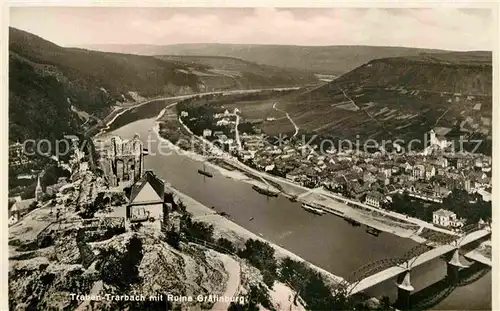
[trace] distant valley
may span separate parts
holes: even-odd
[[[261,64],[283,68],[305,70],[320,74],[326,74],[341,75],[365,63],[377,58],[418,55],[422,53],[441,53],[446,51],[437,50],[401,47],[355,46],[308,46],[274,45],[230,44],[187,44],[165,45],[143,45],[139,44],[123,45],[104,44],[98,45],[83,46],[86,48],[109,52],[129,53],[143,55],[209,56],[231,57]]]

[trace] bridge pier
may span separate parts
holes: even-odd
[[[469,266],[462,264],[460,261],[460,257],[459,250],[458,248],[454,250],[452,255],[450,261],[447,262],[447,271],[446,278],[453,284],[457,283],[459,279],[459,272],[460,268],[465,268]]]
[[[415,288],[411,285],[410,278],[410,271],[408,270],[401,275],[400,275],[397,286],[398,287],[398,291],[396,305],[398,309],[403,310],[410,310],[411,308],[410,299],[411,293],[414,289]]]

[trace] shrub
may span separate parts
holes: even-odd
[[[331,290],[324,281],[322,276],[303,262],[295,261],[287,257],[281,261],[279,277],[281,281],[291,285],[295,291],[297,291],[306,303],[309,309],[314,310],[351,310],[352,308],[344,294],[340,292],[335,296],[333,294]]]
[[[179,249],[180,247],[180,233],[175,231],[168,231],[166,234],[166,239],[167,243],[176,249]]]
[[[273,307],[266,289],[262,286],[251,285],[249,291],[247,295],[245,304],[231,303],[227,311],[256,311],[260,310],[259,305],[261,305],[265,308],[269,310],[275,310]]]
[[[210,242],[214,241],[213,240],[213,226],[205,223],[201,222],[192,221],[190,214],[184,214],[181,219],[181,231],[186,235],[190,237]]]
[[[217,245],[218,245],[223,248],[227,250],[232,253],[236,252],[235,251],[235,248],[232,242],[227,239],[223,238],[219,238],[217,241]]]
[[[258,240],[248,239],[245,244],[245,249],[238,252],[238,256],[248,260],[250,264],[259,269],[263,275],[264,281],[268,286],[272,287],[273,284],[276,277],[277,262],[274,256],[274,248],[271,247],[269,243],[263,242]]]

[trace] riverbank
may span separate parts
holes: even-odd
[[[330,285],[334,286],[344,281],[344,279],[329,272],[324,269],[314,265],[292,252],[261,237],[242,227],[229,219],[225,217],[218,215],[216,211],[206,206],[181,192],[170,185],[165,186],[166,191],[174,193],[186,206],[186,210],[193,215],[193,220],[205,222],[214,226],[214,234],[216,238],[223,237],[237,244],[243,245],[247,239],[252,239],[259,240],[270,244],[275,250],[277,259],[282,259],[288,257],[294,260],[303,262],[323,275]]]
[[[300,195],[302,195],[297,201],[303,203],[317,205],[339,212],[336,215],[341,214],[361,224],[404,238],[408,238],[418,243],[425,243],[426,239],[418,235],[422,227],[408,222],[391,219],[382,215],[378,215],[372,211],[367,211],[357,208],[355,208],[321,194],[311,193],[305,194],[312,189],[305,189],[298,185],[290,185],[290,183],[282,183],[273,176],[265,176],[281,186],[282,190],[281,194],[288,198]],[[203,161],[207,166],[221,174],[222,176],[254,185],[265,188],[269,186],[265,181],[256,179],[257,175],[249,168],[240,163],[235,163],[228,158],[220,158],[217,160],[227,164],[217,164],[212,161],[208,161],[208,157],[196,153],[196,152],[184,150],[161,135],[159,130],[161,119],[165,112],[163,111],[156,119],[156,124],[153,129],[154,132],[162,143],[172,148],[178,153],[197,161]],[[234,170],[230,170],[229,167],[234,167]]]

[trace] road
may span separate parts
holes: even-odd
[[[357,105],[355,103],[352,99],[348,96],[347,95],[343,89],[341,87],[340,91],[341,90],[344,96],[347,99],[355,106],[356,106],[357,110],[361,110],[361,108]]]
[[[432,224],[417,218],[409,217],[409,216],[373,207],[363,203],[349,199],[339,195],[330,192],[326,190],[322,187],[320,187],[310,190],[310,193],[314,193],[339,200],[373,211],[407,222],[415,224],[424,228],[427,228],[431,230],[440,232],[451,235],[457,235],[457,233],[443,228],[437,227]],[[304,196],[305,194],[300,195]]]
[[[242,146],[239,133],[238,126],[240,121],[240,117],[235,111],[234,115],[236,116],[235,131],[235,136],[238,147],[238,151],[242,151]]]
[[[431,223],[415,218],[409,217],[409,216],[369,206],[360,202],[352,200],[325,190],[322,186],[314,189],[307,188],[292,182],[286,179],[263,172],[260,171],[247,166],[234,157],[224,153],[222,150],[218,149],[218,153],[225,154],[224,159],[233,165],[252,173],[257,176],[263,179],[269,179],[279,183],[283,183],[305,191],[299,197],[299,198],[311,193],[316,193],[333,200],[341,201],[359,206],[365,209],[376,212],[407,222],[435,231],[451,235],[458,235],[456,232],[435,226]],[[208,140],[204,140],[210,145],[213,146]]]
[[[222,298],[229,300],[230,297],[235,297],[238,293],[239,287],[241,280],[241,271],[240,263],[232,257],[225,254],[220,253],[221,258],[229,277],[228,281],[226,283],[226,287],[225,291],[222,295]],[[228,310],[230,303],[230,301],[218,301],[213,305],[212,310],[216,311],[223,310]]]
[[[442,228],[437,227],[430,223],[416,218],[409,217],[405,215],[376,208],[370,206],[357,201],[354,201],[336,194],[326,191],[322,186],[314,189],[307,188],[299,185],[283,178],[272,175],[256,170],[245,165],[232,157],[227,158],[231,163],[256,175],[262,178],[269,179],[279,183],[284,183],[298,188],[305,191],[303,194],[299,195],[299,198],[311,193],[319,194],[335,200],[353,204],[369,210],[378,212],[385,215],[426,228],[431,230],[453,235],[458,235],[455,232]]]
[[[287,112],[277,108],[276,106],[278,103],[279,102],[275,102],[273,105],[273,109],[275,109],[275,110],[286,114],[286,116],[290,121],[294,127],[295,129],[295,131],[292,137],[294,137],[298,134],[299,128],[293,120],[289,115]]]

